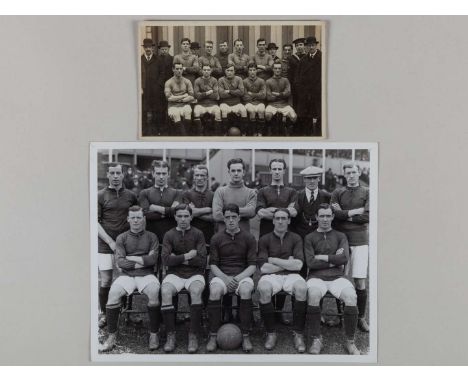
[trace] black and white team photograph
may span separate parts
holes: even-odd
[[[241,21],[237,22],[187,21],[146,21],[139,24],[138,57],[140,96],[139,138],[189,137],[204,140],[209,137],[230,137],[251,139],[299,137],[318,138],[326,137],[326,30],[324,21]]]
[[[90,161],[91,294],[91,352],[93,361],[198,362],[375,362],[377,358],[377,145],[368,143],[234,142],[174,142],[92,143]]]

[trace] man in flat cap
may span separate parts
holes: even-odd
[[[303,128],[303,134],[309,136],[317,136],[321,135],[321,81],[322,61],[321,52],[317,48],[318,42],[315,37],[307,37],[305,43],[308,53],[300,60],[294,80],[296,89],[299,96],[296,108],[300,122]]]
[[[296,87],[295,79],[299,63],[301,59],[305,55],[304,51],[305,47],[304,48],[305,38],[298,38],[293,41],[294,46],[297,52],[292,55],[289,60],[288,72],[287,76],[290,82],[291,86],[292,96],[293,108],[296,108],[298,95]]]
[[[267,49],[268,53],[272,58],[274,62],[280,62],[281,60],[276,54],[278,47],[275,43],[272,42],[268,44]]]
[[[141,79],[142,93],[142,131],[143,135],[155,135],[155,118],[157,111],[157,96],[158,90],[157,83],[158,79],[157,70],[157,58],[154,52],[155,44],[152,39],[145,38],[142,45],[144,52],[141,56],[141,71],[142,75]]]
[[[165,82],[171,78],[173,74],[172,68],[173,56],[169,54],[169,50],[171,47],[166,40],[161,40],[158,44],[159,53],[157,57],[157,91],[156,114],[156,122],[161,134],[167,134],[167,118],[168,104],[164,92]]]

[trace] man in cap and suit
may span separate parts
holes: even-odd
[[[191,53],[197,57],[201,56],[200,55],[200,48],[201,48],[199,43],[197,42],[191,42],[190,47]]]
[[[152,39],[144,38],[142,46],[145,53],[141,55],[141,71],[142,75],[141,79],[142,95],[142,129],[143,135],[153,135],[154,124],[155,120],[157,97],[157,78],[158,80],[157,71],[156,56],[154,53],[154,49],[155,45]]]
[[[170,46],[167,41],[163,40],[158,43],[159,54],[157,57],[157,91],[156,114],[156,120],[161,132],[165,133],[167,122],[167,115],[168,105],[164,90],[165,82],[172,77],[173,73],[172,69],[173,57],[169,53]]]
[[[268,52],[271,57],[272,57],[274,63],[275,62],[280,62],[281,60],[276,54],[278,47],[275,43],[272,42],[268,44],[267,49]]]
[[[321,51],[317,49],[318,42],[315,37],[307,37],[305,43],[309,52],[300,60],[294,80],[298,96],[297,105],[295,108],[301,121],[304,135],[310,135],[317,136],[321,135],[321,86],[322,56]]]
[[[289,59],[288,72],[287,76],[290,82],[293,102],[293,108],[296,108],[297,104],[297,90],[295,86],[295,78],[298,66],[301,59],[305,55],[304,51],[304,47],[305,39],[303,38],[298,38],[293,41],[296,51]]]

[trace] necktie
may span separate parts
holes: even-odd
[[[310,201],[309,202],[310,204],[314,203],[315,199],[314,198],[314,193],[315,192],[311,191]]]

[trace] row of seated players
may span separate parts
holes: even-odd
[[[202,70],[203,75],[195,80],[193,86],[191,81],[183,76],[183,67],[181,63],[174,62],[173,67],[174,76],[165,82],[165,93],[168,103],[168,116],[175,125],[176,135],[226,135],[231,124],[227,119],[231,113],[240,118],[239,125],[241,135],[275,135],[279,134],[294,135],[293,125],[297,119],[297,115],[290,104],[291,88],[289,80],[282,76],[282,66],[280,62],[273,64],[273,76],[265,81],[257,75],[258,70],[255,63],[249,63],[248,68],[248,77],[244,79],[235,75],[234,65],[228,65],[225,70],[225,75],[218,80],[212,76],[212,69],[210,65],[203,65]],[[210,123],[202,123],[202,118],[205,114],[211,118]],[[193,124],[190,123],[193,114]]]
[[[237,204],[227,204],[222,210],[225,229],[213,235],[210,242],[210,254],[209,299],[206,308],[209,324],[209,338],[205,348],[210,353],[217,349],[216,333],[221,323],[221,298],[228,293],[236,293],[240,298],[240,324],[243,335],[242,347],[245,352],[251,352],[253,348],[250,338],[252,326],[252,295],[255,289],[259,292],[260,310],[267,334],[264,348],[272,351],[277,341],[272,296],[283,290],[294,297],[293,312],[293,342],[297,352],[304,353],[309,342],[308,353],[319,354],[322,347],[322,339],[320,333],[321,314],[320,301],[327,292],[344,302],[344,324],[345,338],[344,345],[348,353],[354,355],[360,354],[354,341],[358,318],[357,300],[355,288],[346,270],[350,257],[346,235],[333,229],[334,209],[328,204],[320,204],[315,217],[319,227],[304,238],[289,230],[291,218],[288,208],[277,208],[273,213],[273,231],[260,237],[258,245],[254,236],[246,230],[240,228],[241,214]],[[154,267],[158,260],[159,241],[157,235],[145,230],[146,225],[145,216],[140,206],[129,207],[127,220],[131,229],[116,237],[116,262],[122,273],[112,284],[106,308],[108,337],[102,347],[102,351],[111,351],[116,343],[121,298],[137,290],[148,297],[149,331],[149,350],[155,350],[160,346],[159,331],[160,323],[164,322],[167,333],[164,352],[175,351],[176,343],[175,309],[172,298],[185,288],[191,296],[190,315],[190,326],[187,352],[197,353],[203,305],[202,294],[205,287],[204,275],[207,259],[207,251],[203,231],[191,226],[192,212],[190,205],[181,203],[175,207],[174,216],[177,226],[167,231],[164,235],[161,254],[163,266],[167,268],[167,273],[162,282],[154,275]],[[299,273],[305,262],[309,271],[305,280]],[[252,278],[258,267],[261,276],[256,287]]]

